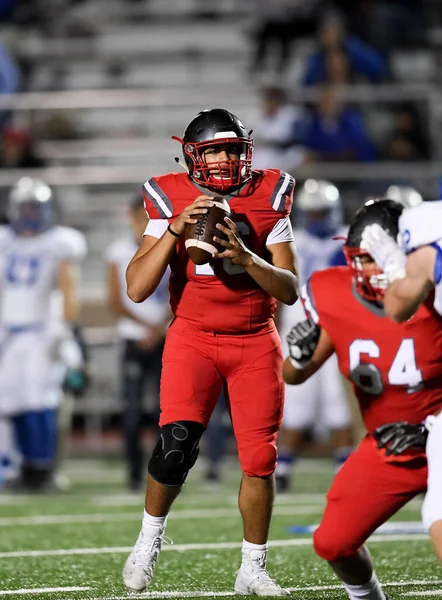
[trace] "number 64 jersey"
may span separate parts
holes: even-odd
[[[171,261],[170,295],[172,311],[177,316],[206,331],[221,333],[246,334],[266,326],[272,319],[276,306],[276,301],[260,288],[241,266],[232,264],[228,259],[212,261],[198,267],[189,259],[182,235]],[[236,224],[246,246],[259,256],[267,260],[271,257],[266,247],[276,243],[293,241],[293,235],[289,219],[292,203],[294,179],[283,171],[270,169],[262,171],[253,171],[251,181],[233,194],[224,196],[233,212],[232,219]],[[146,211],[151,219],[144,234],[159,238],[174,219],[201,194],[217,195],[194,184],[185,173],[171,173],[167,175],[151,178],[143,187]]]
[[[362,298],[354,289],[351,270],[346,267],[334,267],[315,273],[303,288],[302,297],[305,308],[315,322],[326,330],[334,346],[341,373],[352,382],[367,430],[371,432],[380,425],[403,420],[418,423],[422,421],[430,414],[436,414],[442,407],[442,318],[433,307],[434,297],[429,297],[410,320],[401,324],[396,324],[386,317],[383,308]]]

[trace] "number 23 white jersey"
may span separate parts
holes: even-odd
[[[88,252],[84,235],[72,228],[57,226],[38,236],[28,237],[17,236],[12,229],[6,226],[0,228],[0,325],[5,328],[17,328],[43,324],[51,319],[51,294],[57,287],[59,267],[64,260],[73,261],[81,261]]]

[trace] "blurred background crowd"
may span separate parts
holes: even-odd
[[[68,446],[70,454],[124,453],[129,458],[128,485],[138,490],[144,477],[143,456],[155,440],[161,351],[169,316],[166,287],[139,309],[129,304],[124,291],[124,256],[129,261],[147,222],[140,201],[141,184],[152,176],[177,169],[174,158],[181,151],[170,135],[181,135],[187,123],[203,108],[223,107],[235,113],[254,132],[254,168],[281,168],[293,174],[297,182],[293,220],[302,247],[304,234],[327,241],[340,232],[345,235],[345,222],[368,195],[385,195],[392,185],[417,199],[439,198],[439,179],[442,175],[441,151],[442,101],[442,3],[431,0],[0,0],[0,220],[7,224],[6,206],[11,187],[22,176],[38,177],[51,186],[56,201],[58,222],[83,232],[89,249],[81,265],[79,321],[87,349],[88,388],[73,405]],[[321,417],[321,404],[329,401],[323,384],[314,393],[320,396],[312,415],[291,417],[286,462],[291,465],[300,450],[323,455],[337,448],[336,461],[343,459],[359,435],[350,395],[339,388],[335,394],[349,398],[347,407],[328,410],[332,417]],[[220,401],[204,446],[207,481],[219,480],[222,452],[234,453],[226,412]],[[340,264],[338,242],[303,264],[303,276],[331,264]],[[288,317],[278,316],[282,334],[286,333]],[[289,485],[282,470],[281,487]]]

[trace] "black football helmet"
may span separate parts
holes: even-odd
[[[404,209],[403,205],[396,201],[388,199],[369,199],[354,215],[351,221],[346,242],[343,248],[347,262],[353,273],[353,278],[358,294],[371,301],[381,301],[388,285],[387,278],[381,269],[374,263],[364,265],[363,257],[370,256],[366,249],[361,248],[362,235],[366,226],[378,223],[396,242],[399,232],[399,218]]]
[[[189,171],[190,178],[196,183],[211,190],[227,193],[238,188],[251,178],[252,166],[253,141],[242,122],[235,115],[224,109],[212,109],[202,111],[190,122],[185,131],[183,139],[173,136],[173,138],[182,144],[184,158]],[[204,150],[219,145],[233,145],[235,152],[240,158],[236,160],[228,160],[221,163],[211,163],[209,167],[203,157]],[[219,173],[210,172],[215,168]]]

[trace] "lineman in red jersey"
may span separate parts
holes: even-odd
[[[292,305],[298,297],[295,248],[289,219],[294,182],[291,176],[278,170],[252,171],[251,164],[253,142],[239,119],[224,109],[202,111],[187,127],[182,143],[189,174],[175,173],[151,179],[144,184],[145,204],[150,220],[142,245],[127,269],[128,295],[136,302],[142,301],[152,293],[169,263],[171,270],[170,288],[172,309],[175,317],[166,337],[160,395],[161,419],[161,438],[150,460],[143,525],[138,540],[123,569],[123,578],[127,589],[141,591],[149,585],[161,546],[168,512],[197,457],[199,444],[223,385],[226,390],[243,475],[239,497],[239,505],[244,527],[242,562],[234,585],[238,594],[288,595],[266,572],[267,543],[274,493],[274,471],[276,463],[276,439],[283,411],[282,351],[273,321],[276,299]],[[220,195],[227,200],[234,216],[219,230],[229,237],[221,243],[226,249],[205,265],[196,266],[187,255],[182,234],[187,223],[196,223],[215,197]]]
[[[387,284],[385,276],[367,252],[360,248],[361,236],[366,225],[377,223],[395,239],[398,232],[398,219],[404,207],[391,200],[369,201],[353,218],[344,249],[349,267],[331,268],[315,273],[303,288],[301,295],[310,319],[292,329],[288,337],[290,356],[284,363],[283,377],[288,384],[299,384],[309,378],[335,351],[341,372],[352,382],[368,433],[359,446],[339,471],[327,495],[327,505],[320,525],[314,535],[314,547],[319,556],[328,561],[342,582],[351,599],[385,600],[386,596],[374,571],[368,550],[363,545],[369,536],[411,499],[426,489],[427,471],[425,452],[426,430],[423,422],[441,409],[442,357],[442,317],[434,310],[431,300],[421,307],[412,319],[400,325],[393,324],[384,313],[382,298]]]

